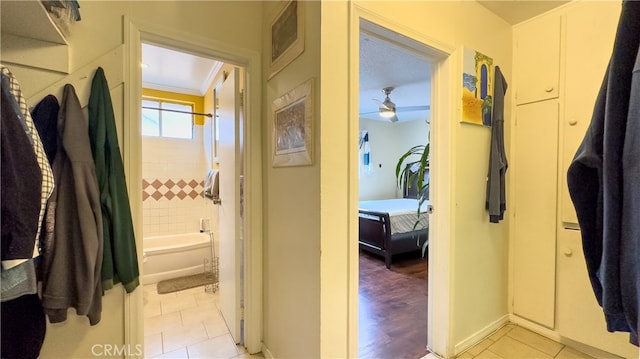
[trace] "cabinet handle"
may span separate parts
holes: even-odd
[[[571,257],[573,253],[571,249],[569,248],[565,248],[563,252],[563,254],[567,257]]]
[[[568,123],[569,123],[570,126],[574,126],[579,122],[575,119],[574,118],[570,119]]]
[[[553,91],[554,89],[554,87],[550,86],[549,86],[545,88],[545,92],[549,93]]]

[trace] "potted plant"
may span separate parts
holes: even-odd
[[[415,185],[417,194],[418,205],[416,210],[417,218],[412,230],[419,229],[421,216],[423,215],[422,206],[428,198],[429,175],[429,144],[424,145],[418,145],[411,148],[400,157],[396,166],[396,176],[398,185],[401,189],[406,182],[407,189]],[[429,241],[427,240],[422,245],[422,256],[424,257]]]

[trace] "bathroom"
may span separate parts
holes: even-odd
[[[217,286],[218,224],[218,206],[211,197],[217,192],[216,181],[207,175],[219,168],[217,153],[218,131],[214,105],[215,90],[224,80],[232,67],[208,58],[203,58],[145,43],[142,47],[143,70],[142,109],[142,151],[141,156],[143,227],[143,261],[145,357],[210,357],[233,358],[246,352],[236,344],[219,309],[219,291]],[[186,72],[194,74],[197,86],[185,83],[186,73],[162,72],[163,63],[175,69],[178,64],[193,64]],[[206,282],[192,283],[180,290],[163,291],[160,287],[174,279],[182,280],[186,277]]]

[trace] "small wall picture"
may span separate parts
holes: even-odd
[[[270,38],[271,48],[270,61],[270,78],[280,71],[304,51],[304,2],[293,0],[286,3],[274,19],[271,25]]]
[[[312,165],[313,123],[313,79],[310,79],[272,102],[273,113],[273,167]]]
[[[491,126],[492,110],[492,102],[493,86],[492,82],[493,70],[493,59],[477,51],[465,47],[463,50],[462,99],[462,122],[487,126]]]

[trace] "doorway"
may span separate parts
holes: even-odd
[[[390,23],[384,19],[364,12],[356,12],[359,38],[362,33],[372,34],[388,43],[400,46],[425,60],[428,64],[424,70],[430,74],[429,87],[434,92],[424,95],[422,103],[403,104],[403,106],[423,109],[425,102],[429,104],[428,125],[431,164],[429,193],[431,202],[434,206],[438,198],[445,198],[450,195],[446,177],[442,178],[449,170],[449,154],[445,146],[438,146],[450,133],[451,127],[445,119],[449,109],[447,99],[449,89],[450,65],[449,55],[455,49],[439,48],[443,45],[417,34],[407,34],[405,29],[398,28],[397,24]],[[419,325],[427,327],[427,331],[418,335],[422,338],[417,340],[418,351],[442,353],[447,353],[446,343],[448,336],[449,307],[448,302],[448,251],[446,240],[434,242],[434,238],[445,238],[448,231],[448,204],[444,203],[438,208],[443,210],[429,215],[428,228],[430,242],[426,252],[429,279],[427,285],[429,296],[422,305],[422,312],[427,314]],[[374,170],[384,168],[386,164],[377,162],[375,148],[371,145],[370,156]],[[358,89],[361,111],[363,102],[371,101],[370,96],[362,95],[362,89]],[[390,101],[400,103],[400,97],[391,92]],[[392,162],[393,170],[392,179],[395,180],[395,167],[398,157]],[[359,63],[374,60],[362,58],[359,51]],[[403,84],[391,83],[387,86],[400,88]],[[384,94],[376,97],[382,104],[385,99]],[[363,327],[358,327],[359,338],[362,338]],[[434,303],[438,303],[440,309],[433,312]],[[352,174],[357,173],[362,168],[352,169]],[[390,194],[397,197],[401,195],[397,192]],[[403,112],[398,112],[397,116],[401,118]],[[351,260],[359,260],[354,255]],[[402,153],[409,148],[402,148]],[[384,267],[384,260],[379,264]],[[382,88],[377,90],[382,94]],[[362,194],[361,190],[355,192]],[[357,165],[361,166],[360,160]],[[356,38],[355,33],[352,38]]]
[[[236,84],[241,82],[246,91],[246,98],[250,99],[243,104],[242,120],[247,122],[231,128],[235,131],[230,136],[235,151],[233,164],[238,170],[230,171],[230,175],[243,175],[245,186],[252,186],[252,196],[244,195],[244,217],[234,216],[232,227],[244,228],[244,236],[237,231],[232,239],[236,255],[231,259],[225,257],[220,259],[220,269],[231,263],[231,274],[225,277],[231,280],[233,288],[218,295],[222,297],[230,293],[246,293],[245,298],[235,297],[234,301],[238,308],[244,302],[244,320],[240,317],[231,318],[224,315],[211,319],[209,310],[217,312],[222,299],[214,304],[205,302],[206,310],[194,310],[207,294],[203,287],[181,297],[180,293],[172,293],[179,300],[174,304],[160,304],[161,315],[164,307],[168,307],[168,312],[190,308],[192,312],[178,314],[183,327],[179,336],[173,341],[178,350],[194,351],[205,356],[212,355],[211,351],[223,346],[227,350],[214,356],[232,357],[247,351],[253,354],[260,351],[261,322],[255,318],[261,318],[261,302],[256,300],[261,294],[261,276],[253,268],[261,254],[261,238],[259,213],[255,208],[261,208],[260,197],[261,189],[253,179],[261,165],[259,156],[249,162],[244,159],[246,153],[258,150],[259,126],[255,130],[255,124],[260,123],[257,109],[259,105],[259,83],[260,69],[256,65],[259,54],[240,49],[226,48],[226,52],[215,50],[220,44],[209,43],[205,40],[182,35],[168,34],[162,29],[146,24],[142,30],[137,24],[129,23],[129,40],[130,62],[129,72],[130,82],[128,112],[132,118],[142,119],[141,102],[144,97],[142,89],[142,43],[149,43],[179,52],[219,61],[231,69],[239,68],[245,71]],[[129,135],[125,143],[130,146],[127,157],[132,186],[131,192],[143,189],[136,184],[143,184],[143,140],[140,122],[130,120]],[[131,321],[131,329],[128,335],[130,342],[145,343],[147,348],[154,341],[164,347],[164,335],[147,337],[144,330],[145,316],[153,313],[145,313],[144,298],[131,299],[126,303],[130,308],[124,321]],[[136,222],[139,254],[145,253],[142,227],[149,216],[145,216],[142,202],[132,206]],[[206,99],[212,104],[202,112],[214,114],[213,87],[218,84],[213,79],[206,87]],[[239,204],[240,199],[239,180],[225,201],[229,204]],[[205,121],[193,133],[202,143],[205,133],[215,127]],[[216,225],[203,216],[203,221],[196,220],[196,231],[214,229]],[[160,192],[169,193],[168,185],[179,186],[186,185],[169,178],[164,182],[158,181]],[[186,184],[196,186],[195,192],[200,190],[206,172],[200,174],[199,179],[185,180]],[[184,316],[188,318],[187,322],[200,321],[197,329],[184,328]],[[193,192],[182,194],[174,189],[168,197],[190,198]],[[224,71],[221,66],[219,73],[225,78],[233,71]],[[238,108],[231,111],[238,115],[234,120],[241,121],[240,112]],[[160,326],[166,325],[165,319],[156,319]],[[228,213],[240,213],[239,205]],[[175,343],[190,341],[188,345],[179,346]],[[182,158],[184,162],[189,162],[193,156]],[[141,266],[141,278],[145,276],[144,266]],[[241,271],[246,277],[243,283],[240,279]],[[239,238],[244,238],[245,245],[239,244]],[[213,322],[207,328],[207,317]],[[186,212],[178,213],[182,217],[187,217]],[[198,152],[206,152],[202,146]],[[248,135],[253,130],[258,134]],[[240,105],[240,98],[234,103]],[[209,134],[213,140],[215,135]],[[240,336],[240,328],[244,329]]]

